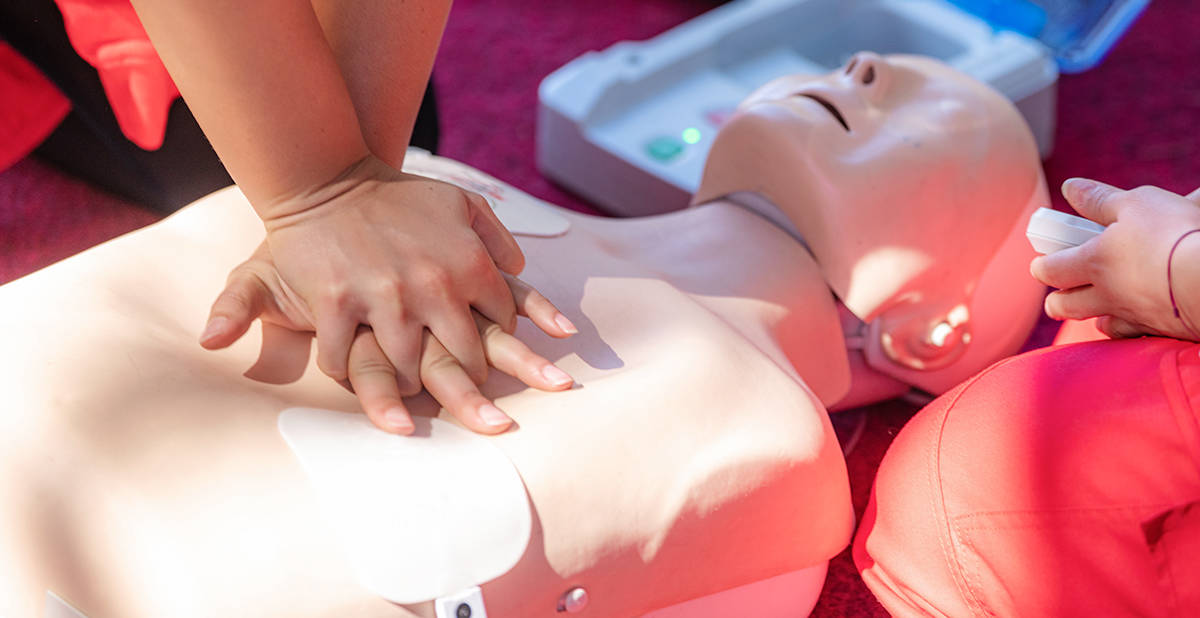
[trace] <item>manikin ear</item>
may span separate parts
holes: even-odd
[[[934,370],[948,366],[962,357],[971,341],[970,318],[966,304],[958,304],[948,309],[931,307],[925,303],[896,307],[887,311],[871,324],[871,337],[876,338],[882,351],[891,361],[909,369],[920,370]]]

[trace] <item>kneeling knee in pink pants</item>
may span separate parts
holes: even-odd
[[[1200,404],[1200,345],[1165,339],[1095,342],[1045,349],[1003,361],[939,398],[915,416],[898,436],[881,464],[869,506],[854,544],[854,558],[868,586],[893,615],[1110,616],[1119,615],[1164,616],[1200,615],[1200,433],[1196,409]]]

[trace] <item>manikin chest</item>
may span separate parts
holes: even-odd
[[[527,267],[520,276],[561,307],[577,309],[585,332],[558,345],[524,324],[522,338],[545,348],[546,357],[556,359],[573,352],[585,356],[584,375],[619,368],[612,357],[612,347],[626,347],[638,362],[659,356],[667,364],[685,356],[692,362],[726,363],[726,356],[698,357],[685,350],[691,339],[726,331],[736,333],[777,365],[778,371],[803,383],[829,406],[849,390],[850,370],[835,303],[810,253],[799,243],[763,217],[730,202],[716,202],[697,208],[654,217],[611,219],[581,215],[550,205],[465,165],[413,150],[405,161],[407,171],[445,180],[484,195],[525,251]],[[727,374],[736,380],[736,367]]]
[[[550,354],[580,355],[585,374],[628,366],[603,357],[620,347],[630,363],[711,363],[731,381],[743,380],[733,356],[717,351],[701,356],[693,348],[696,340],[715,341],[726,335],[743,341],[775,365],[774,371],[805,384],[827,405],[844,395],[850,383],[844,341],[833,298],[809,254],[787,235],[763,219],[736,206],[718,203],[674,214],[634,220],[611,220],[561,213],[572,223],[568,232],[556,238],[518,237],[528,261],[523,277],[559,306],[573,308],[582,323],[580,335],[557,344],[547,341]],[[521,333],[535,340],[532,327]]]

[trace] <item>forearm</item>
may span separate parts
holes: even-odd
[[[313,0],[313,5],[345,79],[360,122],[364,138],[372,152],[383,161],[399,169],[404,156],[450,9],[451,0]]]
[[[211,143],[260,216],[267,219],[288,213],[311,188],[327,183],[369,153],[345,82],[309,0],[132,0],[135,8],[166,66]]]

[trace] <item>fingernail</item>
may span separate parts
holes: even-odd
[[[1083,178],[1075,177],[1064,181],[1062,188],[1063,195],[1069,199],[1083,193],[1096,184],[1089,180]]]
[[[393,407],[384,412],[383,416],[386,424],[395,431],[401,433],[409,433],[413,430],[414,426],[406,410],[399,407]]]
[[[542,370],[543,377],[552,385],[556,387],[562,386],[574,382],[570,375],[554,365],[547,365]]]
[[[225,329],[225,327],[229,320],[222,316],[217,316],[209,321],[200,337],[200,342],[205,342],[219,334]]]
[[[480,418],[487,424],[493,426],[503,426],[508,424],[512,421],[505,413],[495,406],[491,404],[485,404],[480,406],[477,412]]]
[[[578,330],[575,326],[565,315],[559,313],[555,316],[554,320],[560,329],[570,334],[577,334]]]

